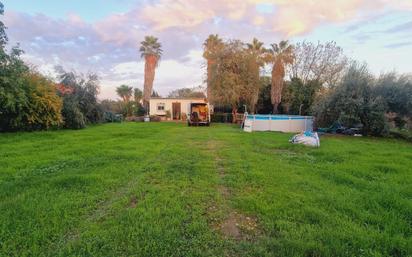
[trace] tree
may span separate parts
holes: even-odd
[[[311,114],[311,108],[316,98],[318,92],[322,86],[318,81],[314,80],[307,81],[305,85],[300,78],[292,78],[290,82],[287,82],[287,86],[283,88],[282,97],[282,101],[280,107],[283,113],[298,115],[307,115]]]
[[[282,98],[282,93],[284,82],[285,70],[287,66],[293,63],[294,59],[293,50],[293,46],[289,45],[288,41],[282,41],[278,44],[272,44],[269,53],[268,58],[269,62],[273,64],[272,69],[272,79],[271,96],[271,100],[273,107],[273,112],[274,114],[278,113],[278,107],[281,102]]]
[[[103,110],[97,100],[97,96],[100,88],[98,76],[94,74],[89,74],[86,76],[77,74],[74,72],[67,72],[61,67],[57,67],[56,71],[58,74],[59,84],[62,85],[66,88],[71,88],[71,90],[66,90],[71,93],[60,94],[63,99],[63,108],[62,112],[64,121],[64,126],[67,128],[79,129],[85,127],[87,123],[98,123],[103,121]]]
[[[374,90],[374,94],[376,97],[380,97],[384,100],[387,107],[387,112],[395,124],[397,128],[403,128],[407,122],[407,120],[412,118],[412,75],[399,75],[393,72],[383,74],[377,79],[376,86]]]
[[[345,73],[340,83],[321,98],[319,102],[315,105],[314,110],[317,122],[321,125],[329,125],[336,121],[338,121],[349,127],[355,126],[362,123],[364,134],[378,136],[387,133],[387,127],[384,114],[385,114],[386,106],[382,98],[373,94],[374,90],[374,78],[369,72],[366,65],[362,65],[358,63],[354,62],[349,67]]]
[[[144,82],[144,87],[143,96],[144,106],[148,112],[149,106],[149,100],[152,93],[155,74],[155,70],[161,57],[162,53],[161,45],[156,37],[150,36],[146,36],[144,41],[141,42],[140,53],[141,51],[141,57],[145,59]]]
[[[253,43],[248,43],[245,51],[245,55],[242,57],[246,59],[247,68],[244,72],[244,77],[247,82],[245,87],[242,91],[242,97],[248,105],[250,113],[255,113],[257,103],[261,86],[260,77],[260,69],[264,66],[265,62],[265,55],[267,51],[263,46],[264,44],[257,39],[255,37],[252,42]]]
[[[208,72],[209,93],[208,97],[212,97],[215,106],[219,105],[224,106],[230,105],[232,109],[233,122],[236,122],[237,109],[241,105],[246,104],[251,112],[255,112],[255,109],[258,98],[260,87],[260,69],[264,62],[264,56],[263,44],[255,38],[252,43],[248,45],[238,40],[232,40],[225,42],[218,48],[214,49],[213,57],[213,61]]]
[[[299,78],[304,85],[309,81],[317,81],[323,85],[330,86],[334,86],[341,78],[346,67],[347,67],[348,61],[347,57],[343,53],[343,49],[338,46],[333,41],[323,44],[319,42],[316,44],[305,41],[301,43],[297,43],[294,47],[294,61],[291,65],[291,76],[294,78]]]
[[[170,98],[206,98],[206,97],[203,91],[201,90],[204,90],[200,87],[196,88],[182,88],[171,91],[168,96]]]
[[[143,94],[142,90],[141,90],[138,88],[134,88],[133,97],[134,95],[134,100],[136,104],[140,104],[141,99],[142,101]]]
[[[271,77],[267,76],[264,76],[260,78],[260,87],[258,100],[256,109],[258,114],[267,114],[273,111],[273,107],[271,103],[270,93],[271,89]]]
[[[20,56],[24,52],[17,46],[12,48],[9,53],[5,49],[8,42],[4,24],[0,21],[0,131],[32,130],[37,129],[46,129],[58,126],[61,122],[61,117],[60,113],[61,107],[61,101],[56,94],[55,86],[50,81],[31,69],[22,61]],[[3,5],[0,1],[0,16],[4,13]]]
[[[212,95],[211,91],[213,78],[212,77],[213,73],[212,71],[216,62],[217,56],[218,58],[218,53],[222,48],[224,45],[223,41],[219,37],[217,34],[211,34],[206,40],[203,45],[204,46],[204,50],[203,57],[206,59],[207,63],[207,96],[209,103],[213,103]]]
[[[6,28],[3,22],[1,20],[0,22],[0,51],[3,52],[6,45],[8,41],[8,38],[6,32]],[[1,1],[0,4],[0,16],[4,15],[4,6]]]
[[[130,98],[132,97],[133,93],[133,88],[126,85],[122,85],[116,88],[116,92],[119,96],[126,104],[130,102]]]
[[[250,71],[248,62],[245,53],[245,44],[238,40],[233,40],[224,44],[222,48],[216,53],[216,59],[211,71],[210,92],[215,105],[230,105],[232,109],[233,122],[236,122],[237,109],[242,100],[242,95],[248,84],[246,72]]]

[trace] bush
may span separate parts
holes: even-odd
[[[404,129],[394,129],[389,132],[389,136],[393,138],[402,139],[407,141],[412,142],[412,131]]]
[[[133,122],[143,122],[144,120],[144,116],[131,116],[129,117],[128,118],[127,116],[126,121]]]
[[[60,126],[63,122],[61,113],[62,107],[62,101],[60,97],[56,94],[56,90],[53,83],[42,76],[36,73],[31,73],[26,77],[27,85],[27,98],[28,102],[27,107],[27,120],[26,129],[32,130],[41,129],[47,129]]]
[[[123,118],[123,115],[119,114],[115,114],[112,112],[105,111],[103,116],[104,122],[122,122]]]
[[[363,126],[363,133],[376,136],[386,135],[388,131],[385,116],[386,105],[382,98],[378,97],[373,94],[374,86],[374,82],[373,78],[369,73],[365,65],[360,65],[354,62],[349,68],[342,79],[341,83],[324,95],[314,107],[314,112],[319,126],[328,126],[337,121],[343,124],[347,127],[357,126],[360,122]]]
[[[65,128],[76,129],[81,129],[86,127],[86,121],[85,117],[78,106],[78,105],[77,101],[73,98],[66,97],[64,100],[62,113],[64,121],[64,126]]]
[[[27,69],[23,69],[11,77],[0,75],[0,80],[5,81],[0,86],[0,131],[34,130],[43,129],[47,129],[61,125],[62,121],[61,111],[62,107],[62,102],[57,94],[53,83],[36,72],[32,72]]]
[[[216,112],[212,115],[211,116],[211,122],[224,123],[232,123],[233,117],[234,116],[230,113],[216,113]]]
[[[73,72],[66,72],[61,67],[58,69],[60,81],[60,85],[71,90],[65,90],[69,93],[63,92],[59,92],[63,98],[64,105],[62,115],[66,124],[63,127],[77,129],[84,128],[87,123],[98,123],[104,121],[104,113],[103,106],[97,102],[97,97],[99,90],[99,81],[97,76],[93,74],[86,76],[78,75]]]

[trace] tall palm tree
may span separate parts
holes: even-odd
[[[122,99],[126,104],[129,103],[130,99],[132,96],[133,92],[133,88],[126,85],[122,85],[116,88],[116,92]]]
[[[212,102],[211,88],[212,74],[213,66],[215,62],[217,55],[217,51],[221,49],[223,45],[223,41],[219,37],[217,34],[211,34],[206,40],[203,45],[204,47],[204,51],[203,56],[207,61],[207,97],[209,102]]]
[[[284,83],[284,79],[286,66],[292,64],[294,61],[294,50],[292,45],[290,45],[288,41],[282,41],[278,44],[272,44],[271,47],[273,47],[269,50],[268,61],[273,64],[272,71],[271,94],[271,100],[273,107],[273,112],[274,114],[278,113],[278,107],[281,102],[282,98],[282,92]]]
[[[255,38],[254,37],[252,42],[247,44],[247,48],[248,54],[250,54],[252,58],[252,67],[254,75],[252,80],[250,80],[249,89],[248,91],[250,92],[247,97],[249,98],[249,104],[250,112],[253,113],[255,112],[256,102],[257,104],[260,85],[260,68],[264,66],[265,62],[265,55],[268,51],[263,47],[264,43]]]
[[[161,57],[162,53],[161,44],[156,37],[152,36],[146,36],[144,41],[141,42],[140,50],[142,58],[145,57],[145,63],[144,80],[143,101],[147,112],[149,105],[149,101],[152,91],[153,87],[153,83],[155,75],[155,70]]]

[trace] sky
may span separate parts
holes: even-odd
[[[39,71],[51,77],[55,76],[54,68],[56,65],[85,74],[92,72],[98,74],[101,80],[100,99],[116,99],[115,87],[124,84],[143,89],[144,63],[138,51],[140,43],[146,35],[153,35],[159,38],[163,49],[163,55],[155,76],[154,89],[164,96],[174,89],[204,85],[205,75],[205,62],[202,57],[202,44],[209,34],[218,34],[225,39],[239,39],[249,43],[255,37],[267,45],[286,39],[294,43],[305,40],[315,42],[336,41],[344,50],[345,54],[356,60],[368,63],[371,71],[377,75],[383,72],[397,71],[401,73],[412,73],[412,0],[155,0],[73,0],[67,1],[45,0],[30,1],[24,0],[0,0],[5,6],[5,15],[0,19],[6,24],[11,45],[19,43],[24,52],[24,60],[36,66]]]

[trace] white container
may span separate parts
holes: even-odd
[[[245,120],[244,125],[244,131],[247,132],[252,132],[253,130],[253,122],[250,120]]]
[[[250,127],[252,131],[273,131],[288,132],[292,132],[313,131],[313,117],[309,116],[284,115],[247,115],[245,122],[245,129],[246,127],[246,123],[251,123]]]
[[[150,116],[145,116],[144,118],[144,122],[150,122]]]

